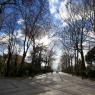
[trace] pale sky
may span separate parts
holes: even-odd
[[[68,19],[68,13],[66,7],[66,3],[70,0],[49,0],[50,13],[52,14],[54,18],[53,19],[55,23],[56,21],[56,24],[60,24],[62,26],[66,26],[67,24],[63,21],[66,19]]]

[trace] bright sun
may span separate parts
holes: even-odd
[[[39,44],[42,44],[48,46],[49,45],[51,41],[47,35],[42,38],[43,39],[37,40],[38,45]]]

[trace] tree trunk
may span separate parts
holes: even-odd
[[[26,51],[23,55],[20,65],[20,70],[19,68],[20,74],[21,75],[25,74],[22,72],[24,72],[23,67],[24,67],[24,63],[26,55]]]
[[[93,5],[94,17],[94,26],[93,24],[94,28],[94,33],[95,31],[95,0],[93,0]]]
[[[26,51],[23,55],[21,62],[21,64],[24,64],[25,59],[26,55]]]
[[[32,69],[36,68],[35,67],[35,62],[36,52],[35,41],[34,34],[32,37],[33,45],[33,49],[32,62]]]
[[[75,59],[74,69],[76,72],[76,62],[77,64],[76,55],[76,48],[74,51],[74,58],[75,56],[74,60]]]
[[[94,8],[94,34],[95,32],[95,7]],[[95,4],[93,5],[95,6]],[[95,2],[95,1],[94,0],[94,2]]]
[[[82,70],[85,70],[85,63],[84,56],[82,48],[80,52],[81,56],[82,62],[81,66]]]
[[[8,55],[7,65],[6,76],[9,76],[10,66],[11,59],[11,55],[12,55],[10,51]]]
[[[18,57],[17,59],[18,55],[16,55],[15,58],[15,76],[17,72],[17,67]]]
[[[81,69],[82,79],[85,75],[85,70],[86,70],[84,57],[83,48],[83,44],[82,46],[83,40],[83,30],[81,36],[80,49],[81,58],[82,62],[81,65]]]

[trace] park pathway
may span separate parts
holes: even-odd
[[[29,78],[6,78],[6,79],[4,78],[0,79],[0,95],[95,95],[95,81],[91,81],[86,79],[83,80],[79,77],[73,76],[65,73],[61,73],[62,72],[58,73],[49,73],[45,75],[45,74],[37,76],[32,79],[31,77]]]

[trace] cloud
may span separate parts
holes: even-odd
[[[59,0],[49,0],[49,6],[50,12],[53,16],[58,17],[55,15],[59,14],[57,12],[58,8],[60,5],[60,4]]]
[[[49,0],[49,6],[50,12],[53,17],[53,19],[52,19],[54,24],[62,26],[67,26],[66,22],[63,21],[69,18],[68,12],[66,6],[66,5],[69,0]]]
[[[68,12],[66,6],[66,5],[68,1],[69,0],[63,0],[65,1],[61,3],[59,10],[59,14],[61,17],[61,19],[65,20],[63,19],[68,19],[69,17]]]
[[[23,24],[24,22],[24,20],[22,19],[20,19],[16,22],[19,24]]]
[[[7,35],[4,35],[0,36],[0,43],[6,43],[7,45],[9,38],[9,36]]]

